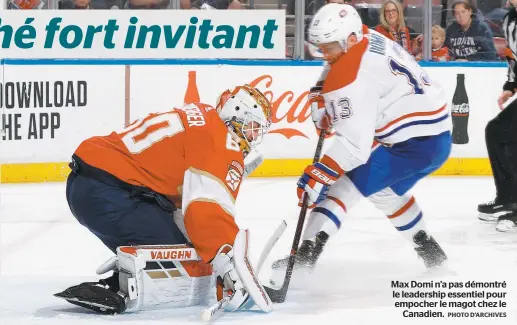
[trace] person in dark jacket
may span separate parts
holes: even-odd
[[[456,21],[449,26],[446,31],[446,39],[445,46],[450,49],[453,60],[460,61],[498,61],[499,59],[495,47],[492,33],[488,26],[473,15],[473,8],[469,2],[465,0],[459,0],[452,4],[453,13]]]
[[[516,24],[517,20],[517,13],[516,8],[517,0],[510,0],[512,5],[509,11],[503,19],[502,29],[504,32],[508,48],[505,54],[509,64],[508,71],[508,78],[498,99],[498,103],[501,111],[496,117],[487,124],[485,131],[487,149],[493,173],[496,190],[496,196],[495,200],[478,206],[479,220],[497,222],[496,229],[504,232],[517,231],[517,101],[508,102],[517,90],[516,72],[517,34]]]

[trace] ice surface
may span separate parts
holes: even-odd
[[[420,182],[414,190],[415,196],[423,211],[427,227],[448,254],[449,265],[446,271],[430,273],[426,270],[409,243],[395,230],[384,216],[366,201],[355,207],[339,233],[330,240],[317,268],[312,275],[299,275],[293,280],[286,303],[275,306],[275,310],[267,315],[251,312],[225,313],[213,322],[223,324],[388,324],[517,324],[517,233],[498,233],[492,224],[482,224],[476,217],[476,205],[494,198],[494,188],[491,178],[435,177]],[[0,325],[61,324],[117,324],[121,322],[133,325],[144,324],[173,325],[202,323],[199,316],[202,307],[151,311],[113,316],[101,316],[56,298],[51,295],[81,281],[96,280],[95,269],[111,256],[111,252],[73,218],[66,203],[63,183],[27,185],[2,185],[0,211]],[[391,280],[450,281],[507,281],[507,308],[492,308],[494,312],[506,311],[507,318],[403,318],[401,308],[395,308],[391,285]],[[265,284],[271,275],[268,266],[275,259],[283,256],[289,252],[299,212],[297,204],[294,178],[259,179],[251,178],[244,182],[237,204],[239,226],[251,229],[252,260],[257,259],[270,234],[283,218],[288,222],[288,229],[275,247],[260,276]]]

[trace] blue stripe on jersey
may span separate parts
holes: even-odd
[[[341,223],[337,216],[329,210],[325,208],[319,207],[317,207],[313,209],[313,212],[318,212],[326,216],[332,221],[334,222],[338,229],[341,227]]]
[[[415,224],[419,222],[423,215],[421,211],[416,218],[412,221],[406,225],[405,226],[397,227],[395,228],[400,231],[404,231],[412,228]]]
[[[447,114],[439,118],[432,120],[420,120],[414,121],[401,125],[400,126],[385,134],[380,136],[376,136],[377,139],[382,139],[388,137],[401,130],[402,129],[412,126],[417,125],[421,125],[434,124],[442,121],[446,119],[449,115]]]

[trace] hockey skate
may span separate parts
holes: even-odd
[[[55,297],[64,299],[70,303],[79,306],[90,309],[103,314],[113,314],[122,313],[126,308],[125,298],[119,294],[119,273],[114,272],[112,276],[97,282],[85,282],[75,286],[70,287],[62,292],[54,294]]]
[[[427,268],[431,268],[440,266],[448,259],[445,253],[434,239],[433,237],[428,236],[426,232],[421,229],[413,238],[414,242],[419,246],[415,248],[415,250],[419,256],[423,259],[424,263]]]
[[[517,232],[517,211],[513,211],[513,212],[508,213],[501,216],[498,219],[496,230],[502,232]]]
[[[501,200],[496,198],[495,200],[490,202],[478,205],[478,211],[479,213],[478,218],[483,221],[488,222],[498,222],[498,218],[502,215],[509,212],[516,211],[517,209],[517,203],[505,202]]]
[[[295,257],[294,269],[299,269],[301,268],[310,270],[314,268],[318,259],[322,252],[324,246],[328,240],[329,237],[327,233],[322,231],[317,234],[315,238],[310,240],[304,240],[300,246]],[[282,280],[289,261],[289,256],[276,261],[272,265],[273,273],[270,282],[272,285],[276,285],[276,281],[281,283]]]

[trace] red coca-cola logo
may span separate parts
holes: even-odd
[[[290,124],[295,122],[302,123],[306,121],[311,115],[309,104],[307,100],[309,91],[305,91],[297,96],[295,96],[294,92],[289,90],[281,93],[277,98],[271,88],[273,84],[273,77],[270,75],[263,75],[249,82],[250,85],[261,90],[265,96],[272,104],[272,123],[278,123],[284,121]],[[268,133],[275,133],[283,135],[288,139],[295,136],[301,136],[307,138],[309,137],[299,130],[291,127],[284,127],[272,130]],[[289,105],[288,110],[282,114],[279,110],[283,104]]]
[[[305,91],[301,93],[297,94],[290,90],[283,91],[275,94],[273,87],[274,80],[271,75],[266,74],[258,77],[249,82],[250,85],[259,89],[272,104],[272,119],[273,127],[280,122],[287,122],[289,126],[276,127],[268,133],[271,134],[275,133],[282,135],[288,139],[296,136],[300,136],[308,139],[310,136],[295,127],[308,120],[311,116],[310,105],[308,98],[309,91]],[[197,83],[195,79],[195,72],[191,71],[189,75],[189,83],[187,88],[186,99],[188,94],[197,93]],[[335,133],[332,133],[326,136],[330,137]],[[287,105],[287,111],[285,108]]]

